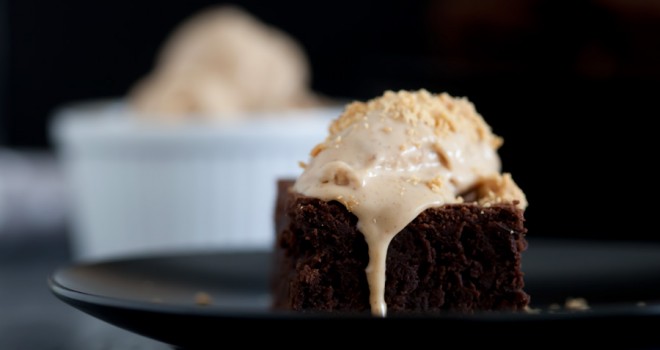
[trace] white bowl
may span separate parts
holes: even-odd
[[[52,133],[72,190],[73,212],[72,249],[78,261],[129,255],[148,254],[195,249],[271,249],[274,236],[273,216],[277,179],[297,177],[301,171],[298,162],[307,160],[310,150],[325,138],[330,120],[342,111],[337,107],[287,111],[226,121],[189,121],[177,123],[164,123],[139,118],[120,101],[77,104],[60,109],[55,115]]]

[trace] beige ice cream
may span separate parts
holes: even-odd
[[[517,200],[521,208],[525,209],[527,203],[524,195],[508,174],[500,174],[500,160],[496,151],[502,143],[467,99],[451,97],[447,94],[434,95],[424,90],[416,92],[386,92],[383,96],[364,103],[356,102],[349,105],[344,112],[330,127],[330,133],[326,140],[312,150],[311,160],[294,186],[294,190],[304,195],[328,201],[337,200],[358,217],[358,228],[364,235],[369,248],[370,261],[366,271],[371,293],[370,301],[373,314],[385,316],[386,312],[384,297],[386,252],[392,238],[427,208],[465,201],[461,194],[469,193],[482,205]]]
[[[134,87],[130,95],[132,105],[144,115],[163,117],[185,117],[196,116],[229,118],[239,112],[250,111],[281,110],[316,105],[316,98],[309,90],[309,67],[303,51],[295,41],[283,32],[263,24],[245,12],[235,7],[220,7],[204,11],[181,25],[163,48],[154,71]]]

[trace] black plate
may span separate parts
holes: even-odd
[[[224,345],[227,338],[249,327],[288,323],[297,330],[308,335],[328,331],[320,323],[357,322],[362,324],[378,322],[381,333],[416,321],[436,325],[445,332],[464,331],[493,334],[512,329],[523,334],[546,334],[551,327],[556,334],[568,337],[576,334],[584,336],[592,332],[601,339],[620,336],[620,325],[643,327],[660,321],[660,244],[625,242],[609,242],[530,239],[530,249],[523,255],[523,265],[526,275],[526,289],[532,297],[532,306],[539,309],[534,313],[487,313],[472,315],[447,314],[431,316],[422,315],[377,319],[361,314],[307,314],[270,311],[269,278],[271,262],[269,253],[257,252],[199,254],[141,258],[77,265],[57,270],[49,280],[52,291],[63,301],[83,311],[113,324],[146,336],[181,347]],[[563,306],[566,298],[581,297],[588,300],[590,308],[586,311],[573,311],[551,305]],[[205,306],[196,304],[197,293],[205,293],[211,296],[212,304]],[[343,334],[359,333],[363,327],[343,327]],[[241,339],[245,345],[259,341],[260,337]]]

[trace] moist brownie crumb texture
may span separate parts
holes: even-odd
[[[391,313],[406,311],[419,312],[446,310],[465,312],[480,310],[523,310],[530,298],[523,290],[523,275],[520,269],[520,254],[526,247],[522,210],[510,203],[484,207],[473,204],[450,204],[428,209],[421,214],[393,239],[387,253],[385,300]],[[333,311],[369,311],[369,286],[364,272],[369,260],[367,246],[363,236],[356,228],[357,218],[340,203],[333,201],[328,202],[296,194],[289,190],[291,183],[282,181],[280,185],[276,218],[278,231],[276,255],[277,271],[273,280],[274,306],[279,309]]]

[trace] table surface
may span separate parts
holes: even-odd
[[[70,257],[66,234],[28,234],[15,233],[11,234],[0,234],[0,349],[31,349],[104,350],[126,349],[137,350],[154,350],[171,349],[168,345],[129,332],[92,317],[65,304],[56,298],[50,291],[47,285],[48,276],[58,267],[69,263]]]
[[[59,267],[71,262],[65,226],[69,213],[68,198],[61,172],[53,155],[49,153],[7,150],[0,148],[0,350],[60,349],[64,350],[93,349],[113,350],[117,349],[146,350],[172,349],[167,345],[129,332],[92,317],[61,302],[49,290],[47,280],[50,274]]]

